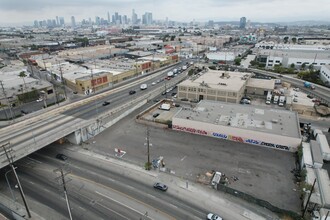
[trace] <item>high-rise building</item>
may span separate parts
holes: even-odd
[[[95,23],[96,25],[100,25],[101,24],[100,19],[100,17],[96,16],[95,19]]]
[[[138,21],[137,14],[135,12],[134,8],[132,11],[132,25],[138,24],[137,23],[137,19]]]
[[[246,17],[241,17],[240,19],[240,23],[239,27],[242,29],[245,29],[246,25]]]
[[[75,17],[73,16],[71,16],[71,27],[75,27],[76,26]]]
[[[128,20],[127,15],[123,15],[122,20],[122,24],[127,24],[128,22]]]
[[[56,18],[56,26],[59,26],[60,25],[59,21],[59,17],[57,15]]]
[[[60,26],[64,26],[65,24],[64,17],[61,17],[59,18]]]
[[[147,12],[143,15],[142,16],[142,24],[147,25],[151,25],[153,23],[152,18],[152,13],[148,12]]]
[[[107,12],[107,19],[108,23],[112,22],[110,20],[110,14],[111,13]]]
[[[34,27],[37,28],[38,28],[39,24],[37,20],[35,20],[34,23]]]

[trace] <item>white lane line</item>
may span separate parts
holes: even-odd
[[[150,194],[147,194],[147,196],[157,199],[156,197]]]
[[[177,209],[178,207],[172,204],[168,204]]]
[[[128,218],[125,216],[124,216],[121,214],[109,208],[98,202],[95,203],[106,209],[112,212],[113,212],[118,215],[125,219],[129,220],[129,218]]]
[[[120,202],[112,198],[101,193],[97,191],[94,192],[104,197],[108,198],[108,199],[113,201],[123,206],[136,212],[142,215],[146,214],[144,213],[143,213],[131,207],[127,206],[127,205]]]
[[[183,156],[185,157],[181,158],[181,162],[182,161],[188,156]]]

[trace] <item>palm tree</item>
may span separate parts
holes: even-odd
[[[27,89],[26,82],[25,84],[25,79],[24,79],[27,75],[26,76],[25,71],[21,71],[19,74],[19,78],[20,76],[22,78],[24,83],[25,89]]]

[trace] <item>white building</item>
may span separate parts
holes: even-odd
[[[321,67],[320,74],[320,78],[326,85],[330,86],[330,65],[325,65]]]
[[[320,69],[324,65],[330,65],[330,51],[324,50],[317,51],[307,50],[304,51],[300,50],[281,50],[275,49],[277,50],[259,50],[258,53],[257,58],[261,63],[265,63],[265,67],[272,69],[276,65],[281,65],[284,67],[289,68],[293,64],[295,68],[302,68],[304,65],[307,69],[311,64],[316,69]]]
[[[290,111],[252,106],[245,106],[237,104],[202,100],[195,109],[183,108],[172,118],[172,127],[174,130],[181,131],[239,142],[268,147],[288,151],[296,151],[301,142],[301,138],[297,113]]]

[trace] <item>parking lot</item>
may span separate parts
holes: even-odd
[[[229,186],[233,188],[267,201],[278,207],[300,212],[300,204],[298,188],[295,184],[293,175],[290,171],[295,167],[295,159],[292,153],[234,142],[180,132],[149,126],[150,141],[151,145],[150,150],[150,159],[155,159],[161,156],[164,157],[165,167],[173,174],[181,177],[190,181],[196,182],[199,175],[203,175],[207,172],[213,170],[222,172],[231,180]],[[146,126],[135,122],[135,116],[143,110],[139,109],[90,141],[87,147],[91,150],[107,155],[114,156],[116,147],[126,152],[122,159],[143,166],[147,159],[146,134]],[[155,103],[152,102],[148,104],[150,106]],[[237,181],[233,180],[235,176]]]

